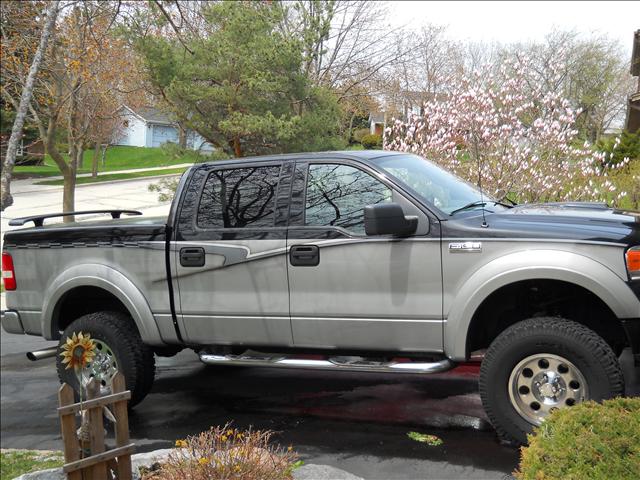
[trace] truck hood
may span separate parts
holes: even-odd
[[[472,232],[481,237],[496,238],[537,238],[600,242],[629,245],[640,245],[640,212],[625,211],[611,208],[604,204],[575,202],[576,203],[555,203],[520,205],[513,208],[493,213],[486,212],[485,216],[488,227],[481,227],[482,219],[481,211],[474,211],[472,215],[459,220],[453,219],[443,222],[443,236],[463,236]]]

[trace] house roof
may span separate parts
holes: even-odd
[[[170,118],[170,116],[159,109],[151,106],[137,108],[136,111],[127,105],[123,105],[123,109],[124,108],[130,111],[134,114],[139,117],[146,122],[150,123],[168,125],[172,125],[176,123]]]

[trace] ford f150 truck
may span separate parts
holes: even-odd
[[[486,413],[500,435],[519,442],[554,409],[568,407],[589,399],[601,400],[624,393],[624,380],[617,356],[628,347],[640,359],[640,214],[615,210],[598,203],[563,203],[513,206],[501,203],[421,157],[399,152],[361,151],[270,156],[196,164],[182,176],[168,218],[118,217],[139,212],[111,211],[112,220],[43,225],[48,215],[12,220],[14,226],[33,222],[33,227],[5,232],[2,263],[8,309],[1,314],[6,332],[33,334],[62,343],[75,332],[89,332],[99,352],[86,371],[107,387],[116,369],[123,372],[134,403],[140,402],[153,386],[154,355],[171,355],[183,348],[193,348],[206,364],[285,367],[428,374],[442,372],[473,357],[482,358],[479,386]],[[59,377],[78,388],[78,381],[57,355]],[[33,352],[37,356],[57,354],[53,351]]]

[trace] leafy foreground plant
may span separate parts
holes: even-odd
[[[640,476],[640,398],[616,398],[599,404],[592,401],[583,403],[570,408],[560,409],[551,414],[542,425],[534,430],[534,434],[528,436],[529,446],[522,448],[519,470],[514,473],[519,480],[551,480],[560,479],[567,480],[598,479],[637,480]]]
[[[438,446],[443,444],[443,440],[436,436],[437,435],[424,434],[417,432],[412,431],[407,434],[408,437],[413,440],[418,442],[425,443],[430,446]]]
[[[270,431],[251,430],[241,431],[227,424],[223,427],[216,427],[192,437],[176,441],[176,450],[171,453],[166,463],[157,465],[152,470],[140,472],[143,480],[225,480],[229,479],[258,480],[291,480],[293,470],[302,464],[291,446],[286,449],[270,444],[270,440],[274,433]]]

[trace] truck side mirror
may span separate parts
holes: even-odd
[[[407,236],[412,234],[417,230],[418,220],[418,216],[405,216],[404,212],[400,204],[391,202],[388,202],[365,206],[364,212],[365,231],[367,235],[386,235]]]

